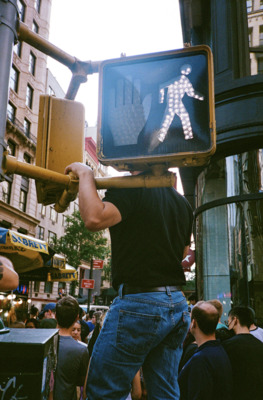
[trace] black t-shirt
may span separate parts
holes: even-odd
[[[228,340],[222,342],[222,345],[225,349],[229,357],[232,366],[233,374],[233,381],[234,385],[233,398],[235,400],[263,400],[263,343],[252,335],[249,333],[247,334],[239,334]]]
[[[118,224],[110,228],[112,251],[112,268],[113,286],[116,290],[121,283],[137,286],[147,286],[180,285],[186,283],[181,263],[183,256],[184,247],[190,244],[193,218],[192,210],[186,199],[173,188],[137,188],[135,189],[112,189],[107,191],[104,200],[113,203],[121,213],[122,221]]]

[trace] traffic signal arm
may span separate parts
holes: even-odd
[[[3,164],[2,166],[4,173],[16,174],[31,178],[43,182],[55,183],[59,186],[64,187],[68,187],[70,183],[70,176],[58,173],[54,171],[40,167],[27,163],[19,161],[14,157],[9,155],[5,151],[3,159]]]
[[[55,205],[56,212],[64,212],[69,205],[69,203],[77,197],[79,182],[75,175],[70,173],[66,175],[47,169],[23,162],[19,161],[14,157],[9,155],[5,151],[2,166],[4,173],[16,174],[31,178],[44,183],[51,183],[57,186],[57,191],[62,193]],[[175,185],[176,175],[171,172],[162,173],[161,171],[155,175],[152,174],[148,175],[144,174],[135,176],[107,177],[99,178],[94,179],[96,190],[115,188],[129,188],[144,187],[148,188],[153,187],[170,187]]]

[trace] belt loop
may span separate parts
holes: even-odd
[[[118,289],[118,294],[121,299],[123,296],[123,288],[124,284],[120,284],[120,285]]]
[[[166,291],[167,295],[171,297],[171,291],[169,286],[166,286]]]

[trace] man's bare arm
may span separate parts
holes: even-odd
[[[121,215],[117,207],[115,207],[111,202],[104,202],[99,198],[96,187],[93,172],[89,167],[84,164],[78,163],[73,163],[66,167],[65,172],[66,173],[72,172],[75,176],[79,178],[79,208],[81,216],[87,229],[95,232],[115,225],[121,221]]]
[[[19,282],[19,278],[18,275],[14,269],[11,261],[5,257],[0,256],[0,289],[5,291],[8,290],[13,290],[17,288]]]

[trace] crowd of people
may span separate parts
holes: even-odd
[[[189,310],[191,314],[191,321],[188,333],[183,343],[183,351],[178,371],[178,380],[181,400],[248,400],[252,398],[256,400],[262,399],[263,389],[263,329],[257,326],[255,313],[252,308],[245,306],[235,306],[229,312],[227,321],[221,321],[223,310],[223,305],[218,299],[199,301],[195,298],[194,305],[189,300]],[[59,347],[57,365],[51,386],[50,400],[87,400],[86,387],[90,361],[94,347],[104,323],[106,315],[101,311],[89,311],[86,315],[74,297],[64,296],[56,303],[48,303],[41,312],[34,306],[31,307],[30,313],[23,322],[23,313],[19,312],[19,308],[10,311],[8,322],[9,327],[41,329],[41,325],[47,328],[57,328],[59,332]],[[130,393],[125,400],[134,400],[159,399],[147,395],[147,389],[143,375],[143,364],[130,383]]]
[[[185,400],[201,399],[205,400],[212,399],[236,400],[263,399],[263,366],[262,362],[263,350],[263,337],[259,337],[263,330],[256,326],[255,314],[252,308],[245,306],[236,306],[229,311],[227,326],[220,321],[223,308],[218,299],[209,301],[198,301],[191,310],[191,321],[189,333],[189,337],[185,340],[179,375],[180,399]]]

